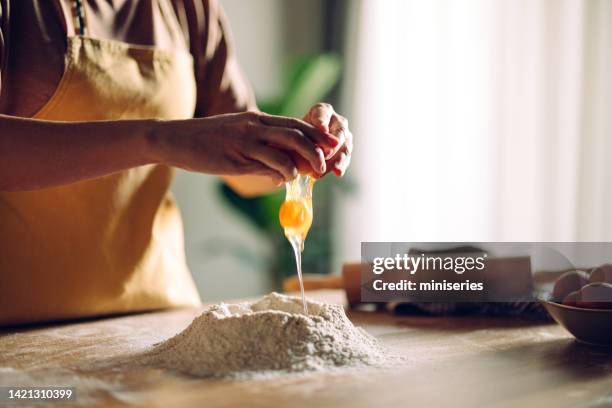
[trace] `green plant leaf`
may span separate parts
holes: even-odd
[[[303,116],[312,105],[324,99],[338,81],[341,73],[341,63],[339,57],[334,54],[321,54],[315,56],[295,58],[290,65],[290,69],[287,78],[287,85],[286,90],[279,108],[279,114],[285,116],[299,117]]]
[[[282,109],[281,104],[281,99],[277,98],[273,100],[258,101],[258,107],[260,111],[273,115],[280,115],[280,113]]]
[[[235,210],[243,216],[255,226],[263,230],[269,231],[275,228],[280,228],[278,220],[278,211],[284,199],[284,192],[280,190],[264,196],[256,197],[243,197],[238,194],[228,186],[221,182],[218,187],[221,197]]]

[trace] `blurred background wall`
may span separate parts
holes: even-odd
[[[367,1],[351,2],[360,6],[351,33],[353,56],[348,66],[345,109],[349,112],[357,142],[351,172],[359,187],[358,195],[338,204],[343,221],[339,228],[343,235],[343,258],[359,257],[359,241],[608,241],[612,239],[612,170],[608,158],[612,151],[612,79],[612,2],[604,0],[583,1],[579,0],[389,0],[384,2]]]
[[[221,0],[232,25],[239,59],[260,100],[270,98],[282,91],[283,66],[290,56],[333,51],[341,57],[342,73],[340,84],[325,98],[349,118],[356,142],[352,165],[344,181],[332,177],[317,184],[315,191],[316,219],[320,222],[307,241],[305,253],[325,238],[330,241],[327,252],[312,254],[308,272],[338,272],[342,261],[359,259],[360,241],[612,241],[612,167],[608,164],[612,149],[612,40],[612,2],[607,0],[261,0]],[[278,250],[244,215],[236,211],[219,195],[217,179],[181,172],[173,189],[184,216],[188,262],[204,299],[210,300],[262,294],[277,286],[279,278],[271,273],[269,260]],[[334,233],[317,235],[317,229]]]

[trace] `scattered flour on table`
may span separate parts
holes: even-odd
[[[275,293],[271,293],[254,302],[233,304],[220,304],[209,307],[182,332],[166,341],[156,344],[147,357],[154,363],[170,369],[196,376],[235,377],[248,378],[273,375],[291,372],[320,371],[343,367],[385,366],[388,358],[383,346],[373,337],[351,323],[340,305],[327,304],[308,301],[309,315],[304,315],[301,299]]]

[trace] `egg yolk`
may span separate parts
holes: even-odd
[[[286,229],[289,228],[298,230],[309,227],[309,212],[305,202],[296,200],[284,201],[280,209],[279,216],[281,226]]]

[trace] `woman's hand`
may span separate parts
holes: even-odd
[[[326,155],[326,172],[332,171],[338,176],[344,175],[350,163],[353,146],[353,136],[349,129],[348,120],[334,111],[333,107],[329,104],[325,103],[318,103],[313,106],[304,117],[303,120],[311,124],[327,134],[330,133],[338,139],[339,143],[330,154]]]
[[[319,177],[327,172],[325,157],[336,156],[341,142],[337,138],[318,128],[301,120],[264,114],[255,112],[245,112],[190,120],[162,122],[162,133],[152,132],[152,143],[154,154],[159,162],[192,171],[221,175],[264,175],[270,177],[278,185],[291,180],[300,172],[307,172]]]

